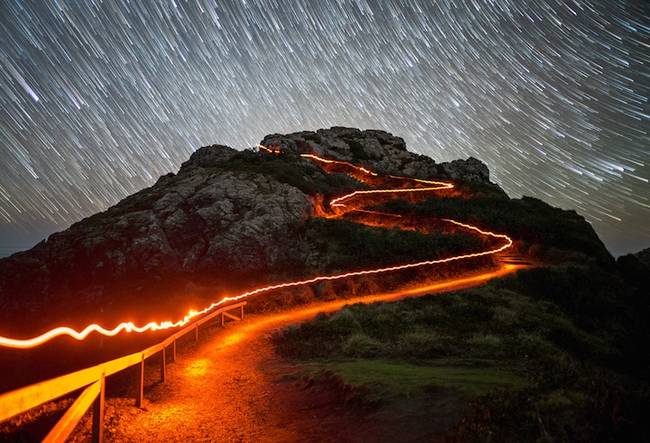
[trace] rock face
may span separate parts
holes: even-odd
[[[329,129],[321,129],[315,132],[305,131],[286,135],[276,134],[266,136],[261,144],[265,146],[276,146],[288,152],[299,153],[315,152],[329,158],[360,163],[382,173],[405,175],[423,179],[436,177],[480,183],[489,183],[489,171],[486,165],[472,157],[466,160],[457,160],[450,162],[437,164],[434,160],[426,156],[407,151],[404,140],[389,133],[377,130],[361,130],[353,128],[333,127]]]
[[[36,313],[46,306],[72,300],[77,306],[118,303],[119,294],[137,296],[148,291],[159,291],[171,281],[182,284],[191,281],[230,281],[253,272],[262,272],[278,258],[279,244],[288,241],[292,226],[309,218],[312,206],[310,198],[297,188],[277,181],[272,176],[223,168],[224,164],[239,152],[228,147],[215,145],[198,149],[177,173],[161,177],[156,184],[127,198],[108,210],[78,222],[65,231],[54,234],[28,251],[0,260],[0,298],[7,313],[31,308]],[[107,300],[109,294],[116,295]]]
[[[638,282],[643,289],[643,294],[647,294],[650,293],[650,248],[645,249],[633,254],[629,254],[618,257],[617,264],[622,271],[628,281]]]

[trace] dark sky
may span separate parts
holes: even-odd
[[[650,1],[504,0],[404,0],[142,1],[2,1],[0,10],[0,256],[13,248],[30,246],[46,234],[103,209],[177,168],[197,147],[218,142],[240,148],[252,146],[266,134],[341,125],[388,130],[405,138],[410,149],[441,161],[474,156],[488,163],[494,179],[513,196],[532,195],[563,208],[574,208],[592,223],[614,254],[650,247]]]

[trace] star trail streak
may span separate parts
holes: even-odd
[[[220,142],[241,148],[255,145],[266,134],[341,125],[385,129],[405,138],[410,148],[442,161],[472,155],[488,163],[495,179],[512,195],[533,195],[560,207],[574,208],[591,221],[614,254],[650,246],[650,2],[609,0],[594,1],[562,0],[400,0],[130,1],[32,1],[5,0],[0,7],[0,252],[33,244],[44,235],[105,208],[177,168],[197,147]]]

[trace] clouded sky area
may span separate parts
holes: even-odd
[[[494,179],[512,196],[532,195],[559,207],[575,209],[589,220],[614,255],[650,247],[650,1],[505,0],[381,1],[345,0],[201,1],[3,1],[0,7],[0,254],[31,245],[50,233],[107,207],[179,167],[197,147],[220,142],[240,149],[256,144],[267,134],[340,125],[384,129],[405,138],[409,149],[441,161],[474,156],[487,163]]]

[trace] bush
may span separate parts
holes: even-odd
[[[302,234],[308,244],[313,245],[319,259],[315,266],[331,269],[337,268],[346,270],[434,259],[464,252],[482,250],[483,242],[479,237],[466,233],[444,234],[440,233],[424,234],[418,232],[365,226],[345,220],[316,218],[308,220]]]
[[[482,441],[480,436],[491,435],[495,441],[520,441],[551,440],[564,441],[623,440],[646,426],[641,412],[650,404],[650,390],[645,375],[647,355],[642,352],[650,337],[636,326],[647,319],[647,311],[638,308],[638,313],[624,304],[629,288],[606,269],[571,266],[522,270],[515,276],[482,287],[456,293],[370,305],[354,305],[334,315],[323,315],[312,321],[284,331],[276,340],[278,352],[285,356],[333,359],[373,359],[353,361],[370,368],[377,361],[414,362],[422,367],[437,368],[450,366],[460,370],[469,366],[483,370],[496,367],[509,369],[528,375],[528,386],[488,395],[475,403],[476,412],[469,415],[454,432],[460,441]]]
[[[346,142],[350,148],[352,154],[355,160],[365,160],[369,159],[369,158],[364,149],[361,143],[353,139],[347,139]]]
[[[342,194],[366,187],[353,179],[343,174],[328,174],[312,163],[299,157],[291,158],[284,156],[261,155],[253,151],[246,150],[239,152],[226,161],[222,162],[215,168],[215,172],[226,171],[237,171],[268,175],[280,182],[288,184],[297,188],[308,195],[327,194]]]
[[[380,342],[362,333],[353,333],[347,337],[341,348],[342,354],[349,357],[375,357],[381,354],[382,348]]]

